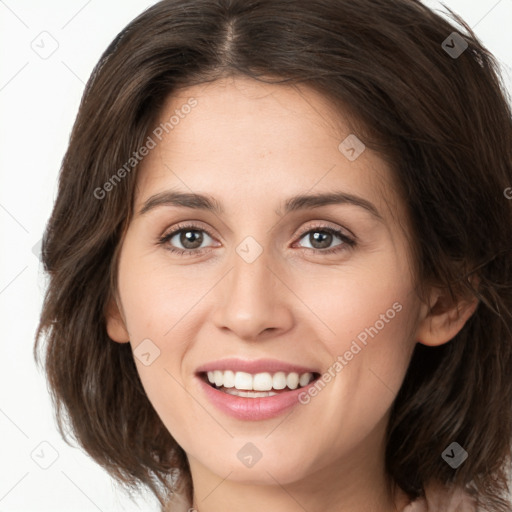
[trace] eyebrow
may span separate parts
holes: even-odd
[[[340,191],[328,192],[330,193],[301,194],[288,198],[284,203],[284,214],[300,210],[314,208],[336,204],[350,204],[363,208],[375,217],[382,221],[383,218],[374,205],[367,200],[358,196]],[[220,215],[225,213],[221,203],[212,196],[205,194],[178,192],[180,191],[164,191],[151,196],[145,201],[138,215],[143,215],[156,208],[162,206],[173,206],[204,210]],[[279,216],[283,215],[281,209],[278,209],[274,212]]]

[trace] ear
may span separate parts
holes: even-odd
[[[420,343],[429,346],[438,346],[448,342],[455,337],[475,311],[479,302],[476,297],[453,300],[448,290],[443,290],[436,288],[431,291],[429,304],[422,304],[422,310],[420,314],[420,322],[416,334],[416,340]]]
[[[113,297],[111,297],[106,308],[105,313],[106,324],[108,336],[114,341],[120,343],[125,343],[130,341],[129,336],[123,316],[117,303]]]

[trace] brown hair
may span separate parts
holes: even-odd
[[[436,348],[416,344],[409,368],[392,409],[387,435],[386,467],[390,476],[412,499],[422,496],[429,480],[473,486],[482,505],[498,511],[510,510],[506,469],[511,455],[512,421],[512,203],[504,192],[512,183],[512,113],[496,61],[463,20],[450,11],[459,28],[415,0],[163,0],[144,12],[122,31],[103,54],[87,84],[60,173],[58,194],[42,243],[43,263],[50,278],[33,351],[38,362],[38,340],[46,334],[45,365],[60,431],[65,438],[64,424],[89,454],[127,488],[148,485],[163,505],[170,489],[184,489],[192,500],[192,483],[186,455],[163,425],[142,388],[129,344],[112,343],[106,332],[105,308],[116,289],[117,260],[121,239],[132,215],[137,165],[98,199],[98,192],[144,143],[167,96],[180,88],[236,74],[276,83],[304,83],[341,108],[348,108],[360,126],[357,136],[391,162],[413,231],[411,246],[418,283],[446,286],[454,298],[475,295],[480,302],[476,311],[452,341]],[[440,455],[454,440],[468,452],[469,458],[454,471]],[[456,30],[468,46],[459,56],[450,55],[443,42]],[[468,279],[475,276],[478,288]]]

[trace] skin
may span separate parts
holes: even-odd
[[[430,288],[430,308],[416,296],[407,235],[408,223],[401,199],[396,195],[391,168],[368,147],[354,162],[347,159],[337,147],[352,132],[347,119],[340,117],[322,96],[307,88],[266,84],[247,78],[231,78],[180,90],[167,100],[158,120],[164,122],[192,96],[198,103],[143,160],[139,170],[134,214],[124,238],[119,261],[117,300],[111,301],[107,316],[108,334],[115,341],[136,347],[148,337],[161,353],[148,367],[134,357],[146,394],[166,427],[187,454],[194,484],[194,507],[202,512],[224,512],[227,503],[232,510],[300,512],[367,511],[389,512],[402,509],[409,501],[401,491],[393,501],[384,469],[385,431],[391,406],[403,380],[416,342],[434,346],[448,342],[462,327],[476,307],[476,303],[451,303],[440,289]],[[271,358],[327,370],[350,346],[357,335],[372,325],[397,301],[403,309],[306,405],[299,405],[276,418],[258,421],[239,420],[225,415],[206,399],[194,374],[199,365],[224,357]],[[382,218],[377,218],[358,205],[336,204],[292,212],[282,216],[275,212],[290,195],[341,190],[372,202]],[[149,196],[169,189],[213,195],[223,206],[224,214],[164,204],[143,214],[138,213]],[[179,234],[162,246],[157,239],[187,220],[212,233],[192,247],[210,248],[208,253],[180,256],[165,247],[185,248]],[[343,242],[335,235],[322,246],[312,238],[318,223],[355,235],[357,243],[331,255],[314,253],[313,248],[324,251]],[[249,235],[264,249],[260,256],[248,264],[235,249]],[[251,468],[243,466],[236,454],[248,441],[257,446],[263,457]]]

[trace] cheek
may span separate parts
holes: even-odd
[[[324,316],[334,334],[328,340],[329,353],[339,354],[357,344],[363,348],[376,350],[378,346],[384,349],[408,344],[412,328],[410,320],[414,316],[415,308],[408,289],[397,287],[388,282],[388,286],[374,286],[366,288],[360,285],[356,286],[351,290],[337,296],[332,294],[330,300],[323,307]]]
[[[133,343],[139,338],[152,336],[161,343],[170,338],[175,328],[187,314],[204,293],[199,283],[185,278],[186,273],[177,269],[172,269],[159,263],[155,264],[151,257],[146,258],[143,254],[140,258],[127,258],[120,261],[119,272],[119,287],[128,328]]]
[[[399,271],[396,261],[390,261],[385,270],[379,266],[365,272],[353,271],[326,282],[322,292],[310,293],[308,303],[330,330],[322,339],[323,346],[328,354],[324,376],[334,394],[350,405],[351,410],[359,412],[364,422],[365,416],[369,422],[384,414],[398,392],[406,372],[415,343],[414,333],[419,311],[419,301],[415,295],[407,272]],[[337,419],[331,424],[338,424]]]
[[[375,258],[375,262],[343,269],[330,275],[318,276],[298,290],[299,295],[307,298],[307,306],[327,327],[326,336],[322,338],[330,354],[334,356],[341,354],[350,349],[354,340],[362,347],[375,349],[379,346],[384,350],[410,344],[410,339],[418,309],[418,301],[413,292],[413,286],[408,274],[404,269],[398,269],[400,258]]]
[[[144,263],[144,256],[137,255],[133,257],[127,255],[119,262],[119,289],[134,359],[143,386],[150,401],[158,413],[175,410],[177,404],[186,403],[186,395],[183,390],[183,379],[181,373],[182,360],[187,350],[187,344],[183,340],[190,339],[189,331],[193,317],[191,308],[201,295],[201,290],[192,288],[182,279],[176,279],[176,275],[171,276],[168,269]]]

